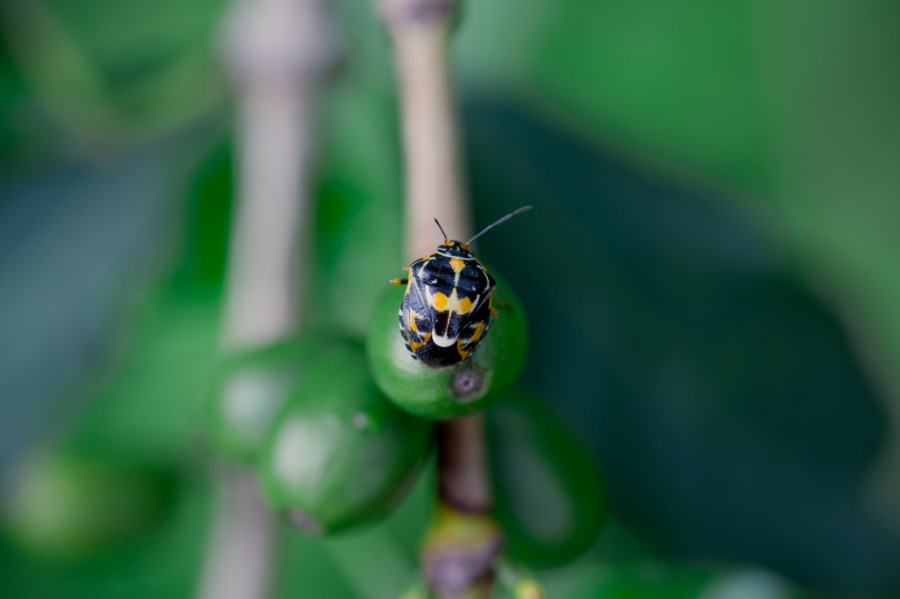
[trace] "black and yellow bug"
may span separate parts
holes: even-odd
[[[445,239],[436,251],[414,262],[407,268],[408,278],[390,280],[393,285],[407,285],[399,313],[400,330],[406,345],[412,356],[424,365],[433,368],[452,366],[466,360],[488,331],[494,310],[491,303],[496,281],[469,249],[470,244],[489,229],[530,208],[525,206],[505,216],[484,229],[465,243],[448,239],[439,222],[435,220]]]

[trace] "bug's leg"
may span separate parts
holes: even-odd
[[[487,300],[488,302],[489,312],[491,317],[496,317],[498,314],[497,308],[504,309],[512,308],[512,304],[498,299],[496,297],[488,296]]]
[[[407,274],[407,277],[393,278],[389,279],[389,284],[394,285],[407,285],[409,280],[408,277],[410,270],[410,266],[404,266],[402,270]]]
[[[408,278],[393,278],[389,280],[390,284],[395,285],[408,285]],[[410,270],[409,266],[404,266],[403,271],[408,275]]]

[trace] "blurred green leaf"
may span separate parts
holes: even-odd
[[[151,4],[129,1],[91,0],[82,3],[65,0],[36,0],[25,3],[6,3],[1,6],[5,49],[36,110],[27,115],[37,127],[49,126],[44,143],[65,140],[107,149],[167,133],[196,120],[223,100],[224,87],[211,42],[222,1],[208,0],[202,2]],[[43,151],[51,155],[57,150],[49,145]]]
[[[10,595],[37,599],[65,597],[71,599],[102,599],[126,596],[138,599],[155,599],[159,597],[192,596],[206,536],[208,521],[209,488],[204,481],[182,477],[179,481],[173,502],[156,525],[110,551],[81,555],[77,561],[57,558],[51,561],[33,559],[31,555],[16,549],[5,536],[0,536],[0,586]],[[100,489],[91,489],[95,495]]]
[[[187,3],[176,0],[162,0],[150,4],[134,0],[46,0],[47,7],[54,12],[74,41],[109,79],[119,85],[127,85],[132,81],[150,76],[185,54],[207,47],[214,34],[222,10],[227,4],[222,0],[201,0]]]
[[[713,178],[758,192],[773,188],[772,134],[764,98],[765,88],[758,67],[750,3],[691,0],[675,4],[661,0],[626,3],[597,2],[590,0],[530,3],[527,8],[509,0],[472,7],[471,19],[460,33],[462,63],[477,84],[502,92],[509,87],[541,108],[543,113],[566,125],[570,133],[652,163]],[[499,37],[498,31],[511,32]]]
[[[899,588],[894,565],[900,557],[900,537],[889,532],[859,498],[860,487],[885,428],[884,410],[835,317],[787,275],[786,265],[749,218],[717,207],[711,199],[665,184],[575,142],[533,116],[504,105],[480,103],[468,111],[467,128],[477,222],[527,203],[541,219],[521,219],[515,227],[499,228],[481,240],[481,254],[520,291],[534,335],[525,384],[559,401],[559,407],[590,436],[604,466],[615,506],[662,547],[678,555],[712,555],[760,563],[815,586],[858,595]]]
[[[757,570],[745,570],[719,565],[703,565],[678,563],[645,562],[616,568],[586,567],[568,569],[566,577],[549,577],[547,584],[547,596],[581,599],[692,599],[700,597],[708,599],[808,599],[817,595],[794,588],[778,577],[768,572]]]
[[[779,132],[777,149],[779,186],[771,199],[780,222],[795,244],[802,268],[841,313],[857,344],[866,354],[871,369],[888,391],[885,396],[893,401],[891,412],[893,431],[891,452],[883,455],[883,482],[892,485],[888,508],[896,521],[900,518],[900,369],[900,279],[896,275],[896,256],[900,255],[900,240],[896,225],[900,220],[900,112],[900,73],[891,57],[900,54],[900,38],[895,34],[900,20],[900,4],[875,0],[826,6],[807,0],[796,3],[762,2],[757,9],[761,61],[768,78],[770,112]]]
[[[178,480],[177,473],[165,466],[128,459],[123,456],[106,453],[94,454],[64,448],[44,452],[33,456],[23,464],[9,496],[4,498],[1,528],[5,529],[27,553],[50,560],[82,557],[91,554],[120,548],[154,528],[172,507]]]

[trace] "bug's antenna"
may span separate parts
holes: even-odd
[[[470,245],[473,241],[492,228],[498,225],[523,212],[530,210],[533,207],[529,205],[520,208],[489,225],[480,232],[467,241],[466,245]]]
[[[436,217],[434,220],[441,232],[444,237],[444,241],[450,240],[449,239],[444,231]]]

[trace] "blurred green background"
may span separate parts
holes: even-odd
[[[900,296],[900,204],[900,4],[886,0],[853,2],[545,0],[466,2],[453,46],[476,223],[483,225],[525,203],[536,209],[482,238],[479,254],[518,291],[528,314],[533,337],[525,381],[588,443],[602,467],[614,514],[598,544],[573,565],[540,571],[553,597],[783,597],[800,587],[825,596],[894,597],[900,595]],[[194,590],[219,489],[197,430],[198,408],[215,361],[232,183],[232,102],[215,50],[224,1],[3,0],[0,13],[0,483],[5,490],[30,472],[51,473],[3,495],[15,508],[0,539],[0,589],[14,597],[182,597]],[[341,0],[335,10],[347,53],[344,68],[323,94],[317,178],[315,324],[362,337],[369,314],[347,308],[377,294],[401,265],[401,173],[396,96],[387,38],[365,0]],[[330,541],[308,540],[286,530],[278,543],[276,596],[385,597],[397,594],[415,569],[414,554],[427,500],[427,480],[387,523]],[[91,552],[39,535],[26,544],[16,528],[43,526],[47,497],[65,500],[71,534],[90,536]],[[97,531],[90,508],[107,501],[145,516],[136,525]],[[123,485],[137,492],[104,496]]]

